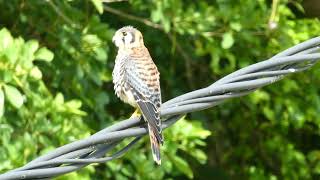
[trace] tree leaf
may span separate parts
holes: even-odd
[[[14,107],[19,108],[22,106],[23,102],[23,97],[19,90],[15,87],[10,85],[6,85],[4,86],[5,88],[5,94],[11,105],[12,104]]]
[[[43,60],[49,62],[53,60],[54,56],[54,54],[48,49],[44,47],[40,48],[35,54],[35,59]]]
[[[238,22],[231,22],[230,25],[230,27],[234,30],[238,32],[242,29],[242,25]]]
[[[4,28],[0,30],[0,51],[2,51],[7,48],[11,43],[12,45],[13,39],[9,31],[5,28]]]
[[[0,90],[0,118],[3,116],[4,112],[4,94],[2,88]]]
[[[27,41],[25,44],[26,47],[29,53],[31,54],[35,53],[39,46],[39,45],[38,41],[34,40],[29,40],[31,41]]]
[[[42,78],[42,73],[39,69],[39,68],[35,66],[35,67],[32,68],[30,72],[31,77],[32,77],[38,80]]]
[[[99,13],[100,14],[104,13],[103,12],[103,4],[102,0],[91,0],[91,1],[94,5]]]
[[[193,178],[193,173],[190,167],[186,161],[181,158],[177,156],[173,156],[173,160],[172,158],[174,164],[177,168],[191,179]]]
[[[223,49],[227,49],[231,48],[234,43],[234,39],[232,33],[230,32],[228,32],[223,35],[222,44],[221,44]]]

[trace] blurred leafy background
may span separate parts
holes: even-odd
[[[111,77],[116,51],[111,39],[115,30],[126,25],[133,25],[143,32],[145,41],[161,73],[161,81],[163,101],[192,90],[207,86],[222,77],[238,69],[265,59],[283,50],[304,40],[320,35],[320,25],[316,8],[320,6],[318,0],[258,0],[254,1],[242,0],[209,0],[193,1],[171,0],[134,0],[110,3],[99,0],[48,0],[38,1],[16,0],[0,0],[0,114],[0,173],[16,168],[39,156],[57,147],[87,136],[117,121],[129,117],[133,109],[119,101],[114,95]],[[79,171],[62,176],[56,179],[183,179],[187,178],[206,179],[210,177],[218,179],[320,179],[320,90],[319,65],[309,71],[291,76],[280,82],[257,91],[248,96],[230,101],[212,109],[190,114],[165,132],[165,144],[163,148],[163,164],[157,167],[153,162],[147,137],[121,159],[104,164],[91,165]]]

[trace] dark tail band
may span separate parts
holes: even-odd
[[[153,129],[149,124],[148,126],[150,139],[152,152],[153,158],[155,162],[159,165],[161,165],[160,147],[161,144],[160,143],[158,139],[157,138],[156,133],[158,132],[154,132],[157,130],[153,130]]]

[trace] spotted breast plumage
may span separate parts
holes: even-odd
[[[124,102],[129,104],[138,110],[133,115],[139,115],[136,113],[141,113],[145,121],[147,121],[153,157],[157,164],[161,164],[160,151],[160,147],[163,143],[160,115],[161,97],[159,76],[160,74],[150,55],[148,49],[144,46],[143,37],[140,31],[130,26],[126,26],[118,30],[113,37],[113,42],[118,48],[118,53],[116,57],[114,69],[112,74],[115,92],[118,97]]]

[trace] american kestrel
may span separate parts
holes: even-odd
[[[163,143],[160,115],[161,97],[159,77],[160,74],[150,55],[148,50],[145,46],[141,32],[132,26],[125,26],[117,31],[113,37],[113,42],[118,48],[118,53],[116,57],[115,64],[112,75],[116,95],[123,101],[136,108],[136,110],[133,116],[137,116],[141,113],[145,121],[147,121],[150,139],[153,158],[157,164],[161,164],[160,151],[160,147]]]

